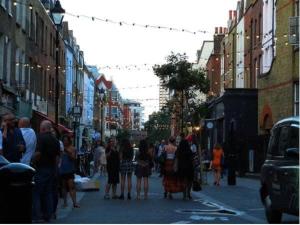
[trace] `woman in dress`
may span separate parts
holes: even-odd
[[[128,192],[127,195],[127,199],[130,200],[131,199],[132,175],[134,169],[133,160],[134,152],[129,140],[128,139],[124,139],[121,144],[120,149],[120,163],[121,183],[121,194],[119,198],[120,199],[124,200],[125,181],[127,176],[127,188]]]
[[[186,199],[191,199],[191,189],[194,176],[193,158],[193,154],[189,144],[187,140],[184,139],[180,141],[178,148],[176,152],[176,157],[178,161],[178,170],[177,175],[179,179],[183,184],[184,188],[183,193],[183,198]]]
[[[115,143],[115,139],[111,138],[110,140],[109,138],[108,144],[106,149],[107,167],[108,179],[105,191],[105,195],[104,197],[105,199],[109,199],[110,197],[109,193],[111,185],[112,187],[112,199],[117,199],[118,197],[116,194],[117,185],[119,182],[119,171],[120,163],[119,154],[116,149]]]
[[[67,206],[67,191],[69,191],[71,199],[72,199],[73,205],[74,208],[78,208],[80,207],[76,200],[76,192],[74,180],[75,169],[76,151],[72,144],[72,140],[69,136],[65,135],[64,137],[63,135],[62,141],[64,145],[64,151],[62,157],[60,168],[60,175],[62,180],[63,186],[64,206]]]
[[[210,168],[212,168],[214,172],[214,185],[220,186],[221,172],[221,167],[222,157],[224,157],[224,153],[222,148],[220,144],[216,144],[213,150],[213,159],[212,159]]]
[[[164,148],[164,152],[161,154],[164,154],[165,159],[164,166],[164,174],[163,181],[164,191],[164,196],[165,198],[169,197],[169,199],[172,199],[172,193],[178,192],[178,180],[175,174],[174,168],[175,156],[176,150],[177,148],[175,143],[176,141],[174,137],[170,137],[168,145],[167,144]]]
[[[141,140],[139,144],[139,152],[138,152],[136,157],[137,161],[137,165],[135,174],[137,178],[137,187],[136,185],[137,193],[137,197],[138,201],[140,198],[141,186],[142,179],[143,177],[144,185],[144,199],[147,199],[148,197],[148,188],[149,190],[148,178],[151,173],[150,166],[151,160],[152,160],[150,155],[148,151],[148,145],[146,141],[147,140]]]

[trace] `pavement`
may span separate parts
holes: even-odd
[[[162,181],[157,174],[152,175],[149,181],[150,185],[149,196],[147,200],[135,200],[135,182],[137,178],[133,177],[132,200],[104,200],[104,189],[107,177],[101,176],[97,176],[93,179],[99,179],[100,183],[100,191],[94,192],[78,192],[77,194],[81,208],[75,209],[70,207],[63,209],[59,207],[57,220],[51,222],[63,224],[96,223],[109,224],[114,223],[118,224],[129,223],[137,224],[152,223],[156,224],[169,223],[179,224],[208,223],[243,223],[267,223],[265,218],[263,205],[261,204],[259,194],[259,180],[248,178],[241,178],[237,177],[237,182],[235,186],[228,186],[226,176],[221,182],[221,186],[216,186],[212,185],[213,181],[212,174],[209,172],[207,176],[207,185],[203,185],[202,191],[192,193],[193,201],[182,200],[182,193],[174,194],[173,200],[163,198],[163,194]],[[283,223],[299,223],[299,218],[293,216],[283,215]]]

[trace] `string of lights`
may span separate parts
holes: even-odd
[[[191,31],[191,30],[184,28],[179,28],[167,26],[157,25],[146,24],[142,24],[134,22],[118,21],[106,18],[101,18],[94,16],[83,15],[71,13],[72,12],[66,12],[65,14],[71,17],[78,18],[78,19],[82,18],[87,19],[94,22],[97,21],[103,22],[105,23],[117,25],[121,27],[122,26],[138,27],[143,28],[149,28],[161,30],[167,30],[173,32],[180,32],[187,33],[195,35],[200,34],[209,34],[218,35],[218,34],[210,32],[211,31],[203,30]],[[25,3],[20,1],[14,0],[13,3],[14,6],[17,6],[18,4],[27,6],[30,10],[34,10],[34,6],[30,3]],[[254,36],[258,39],[260,39],[261,37],[265,38],[269,36],[269,35],[273,36],[272,32],[266,32],[268,33],[263,33]],[[241,32],[238,33],[234,32],[229,34],[237,35],[237,37],[241,36],[245,36],[246,39],[250,39],[250,35],[245,35]],[[284,38],[288,37],[288,34],[283,34]],[[290,35],[295,36],[298,35],[295,33]],[[277,12],[278,12],[283,9],[278,9]],[[290,3],[294,2],[294,0],[290,0],[292,1]],[[228,36],[228,33],[224,35]],[[278,36],[274,38],[278,39]]]

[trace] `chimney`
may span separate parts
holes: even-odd
[[[223,34],[223,28],[221,27],[219,27],[219,34]]]
[[[218,34],[218,27],[215,27],[215,34]]]
[[[237,20],[237,11],[235,9],[233,12],[233,19],[236,20]]]
[[[229,10],[229,20],[232,20],[232,10]]]

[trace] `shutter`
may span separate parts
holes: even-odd
[[[290,17],[289,20],[289,43],[292,45],[299,45],[299,17]]]

